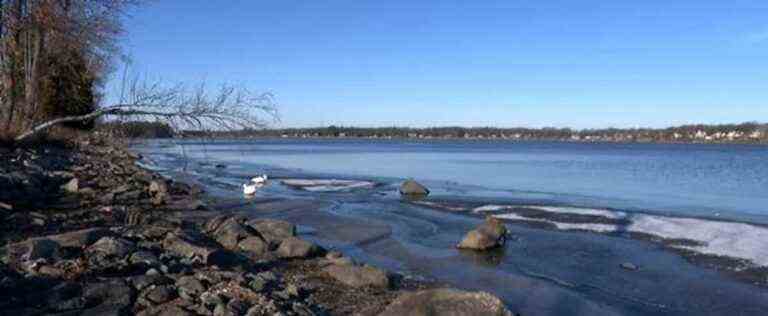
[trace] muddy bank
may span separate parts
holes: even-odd
[[[491,296],[455,291],[433,291],[439,284],[414,280],[357,262],[341,252],[325,249],[313,241],[297,236],[296,226],[289,221],[262,218],[255,214],[237,214],[237,206],[210,199],[200,187],[165,178],[136,166],[139,156],[121,148],[90,138],[69,147],[46,146],[28,149],[0,149],[0,223],[3,262],[0,268],[0,310],[13,315],[61,314],[220,315],[330,315],[396,313],[401,315],[421,306],[430,306],[455,301],[478,302],[461,307],[466,314],[493,312],[499,315],[511,315],[499,300]],[[268,199],[249,203],[249,207],[270,210],[312,208],[313,203]]]

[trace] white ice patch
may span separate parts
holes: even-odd
[[[315,192],[333,192],[344,191],[363,188],[371,188],[375,186],[374,182],[367,181],[349,180],[323,179],[287,179],[282,181],[283,184],[290,186],[298,187],[305,190]]]
[[[557,229],[562,230],[580,230],[597,232],[602,233],[607,233],[616,231],[617,229],[616,225],[609,224],[593,223],[564,223],[547,220],[544,219],[530,218],[518,215],[518,214],[511,213],[509,214],[494,215],[494,217],[502,219],[515,220],[530,221],[548,223],[554,225]]]
[[[441,209],[452,211],[460,212],[467,211],[467,208],[459,206],[454,206],[445,204],[426,201],[413,201],[412,203],[419,205]]]
[[[628,226],[628,231],[643,233],[669,239],[688,239],[702,242],[704,246],[675,246],[707,254],[719,255],[750,260],[755,264],[762,266],[768,266],[768,228],[741,223],[736,223],[686,218],[676,218],[646,215],[637,215],[632,217],[632,223]]]
[[[516,207],[532,209],[552,213],[599,216],[612,219],[622,219],[627,215],[623,212],[616,212],[608,210],[599,209],[568,207],[540,206],[536,206],[524,205],[520,206],[512,205],[500,205],[490,204],[474,208],[473,213],[487,212],[502,211],[516,208]]]
[[[623,212],[618,212],[607,210],[599,209],[568,207],[540,206],[521,206],[521,207],[539,210],[552,213],[560,213],[569,214],[586,215],[599,216],[607,218],[616,219],[622,219],[627,215]]]
[[[505,205],[485,205],[483,206],[477,207],[472,210],[473,213],[487,212],[500,211],[509,209],[513,206]]]

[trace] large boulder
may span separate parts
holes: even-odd
[[[492,217],[488,217],[485,222],[480,225],[475,229],[470,231],[457,246],[458,248],[462,249],[485,250],[503,246],[506,241],[507,230],[505,225],[499,219]]]
[[[270,219],[254,219],[247,222],[247,225],[254,229],[271,245],[277,246],[285,239],[296,236],[296,226],[286,221]]]
[[[380,269],[370,266],[357,266],[350,264],[334,264],[324,268],[323,271],[338,281],[350,287],[368,287],[389,288],[389,278],[386,272]]]
[[[387,307],[379,316],[437,316],[441,315],[460,316],[473,316],[477,315],[494,316],[512,316],[513,314],[508,310],[500,299],[488,293],[482,292],[470,292],[452,289],[433,289],[403,294]]]
[[[244,225],[244,219],[240,217],[230,217],[219,225],[216,228],[211,234],[214,239],[227,249],[234,250],[238,250],[238,243],[244,239],[253,236],[255,232],[247,226]]]
[[[401,186],[399,190],[402,195],[415,196],[424,196],[429,194],[430,192],[426,187],[417,182],[413,180],[406,180]]]

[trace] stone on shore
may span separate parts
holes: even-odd
[[[37,239],[32,239],[19,243],[8,245],[8,256],[11,262],[18,263],[23,261],[52,260],[59,257],[61,252],[59,243],[46,238],[41,238]]]
[[[492,217],[488,217],[485,222],[480,225],[475,229],[470,231],[456,247],[462,249],[486,250],[503,246],[506,241],[507,230],[505,225],[499,219]]]
[[[59,243],[63,247],[72,247],[81,248],[94,243],[103,237],[112,236],[115,234],[106,228],[90,228],[49,236],[46,237]]]
[[[247,226],[243,225],[245,219],[235,216],[227,219],[219,225],[216,228],[211,234],[214,239],[227,249],[234,250],[238,250],[238,243],[242,240],[253,235],[253,231],[249,230]]]
[[[246,224],[254,229],[271,245],[277,246],[285,239],[296,236],[296,227],[295,225],[285,221],[270,219],[254,219],[247,222]]]
[[[417,196],[427,196],[430,192],[426,187],[419,183],[413,180],[406,180],[401,186],[399,190],[402,195]]]
[[[435,316],[440,315],[463,316],[473,316],[477,315],[492,316],[512,316],[513,314],[508,310],[500,299],[488,293],[482,292],[470,292],[452,289],[434,289],[402,294],[382,312],[379,316]]]
[[[238,244],[239,249],[250,253],[256,255],[261,255],[267,253],[269,250],[269,244],[259,237],[252,236],[241,240]]]
[[[278,257],[286,259],[291,259],[308,258],[319,254],[320,248],[314,244],[296,237],[291,237],[282,241],[277,251]]]
[[[89,253],[100,253],[104,255],[113,256],[120,258],[124,257],[131,253],[135,248],[134,243],[124,239],[112,237],[103,237],[96,242],[87,249]]]
[[[156,180],[155,181],[151,181],[148,190],[149,195],[153,204],[156,205],[162,205],[166,203],[168,198],[168,188],[165,182]]]
[[[334,264],[324,268],[323,271],[341,283],[351,287],[359,288],[360,287],[366,287],[389,288],[390,284],[388,275],[385,271],[371,266],[356,266],[352,264]]]
[[[195,258],[200,260],[205,264],[216,264],[225,259],[226,254],[220,249],[215,248],[202,245],[197,242],[176,234],[169,234],[163,241],[163,248],[185,258],[195,259]]]

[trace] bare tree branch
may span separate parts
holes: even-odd
[[[121,99],[115,104],[103,107],[85,115],[61,117],[38,124],[15,138],[20,142],[60,124],[71,122],[82,122],[96,119],[100,117],[115,118],[122,120],[164,122],[177,131],[190,130],[231,130],[261,128],[278,118],[273,95],[269,93],[253,94],[246,89],[228,85],[221,85],[212,97],[203,83],[191,91],[180,85],[165,87],[157,82],[150,83],[134,79],[123,89],[127,92],[121,94]]]

